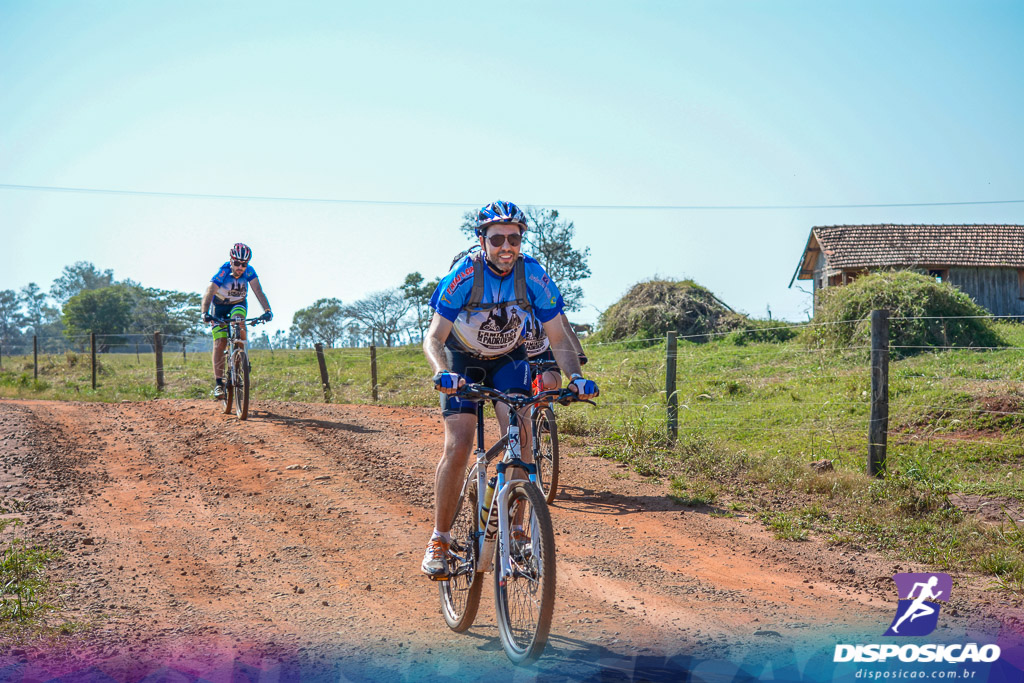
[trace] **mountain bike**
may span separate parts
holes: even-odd
[[[493,400],[509,405],[509,424],[505,434],[485,451],[482,404],[478,403],[476,460],[469,470],[462,488],[451,530],[452,540],[448,556],[449,577],[439,583],[442,613],[448,626],[456,632],[463,632],[471,626],[477,614],[485,573],[492,572],[498,630],[506,655],[515,665],[527,664],[537,659],[545,648],[553,614],[556,582],[555,542],[550,514],[543,494],[538,486],[537,466],[522,461],[518,413],[525,408],[549,400],[568,402],[578,400],[575,393],[567,389],[542,392],[532,396],[511,395],[477,384],[467,384],[457,393],[461,398],[478,401]],[[528,479],[506,477],[508,467],[527,472]],[[488,464],[500,456],[495,477],[487,479]]]
[[[542,403],[533,404],[530,408],[530,418],[533,429],[532,451],[538,470],[538,481],[547,503],[553,504],[557,493],[559,477],[558,435],[554,412],[550,406],[550,400]],[[531,361],[529,363],[533,378],[533,390],[535,394],[540,393],[539,377],[550,370],[559,371],[557,363],[547,360]]]
[[[221,401],[224,413],[229,414],[233,409],[239,420],[247,420],[249,403],[251,365],[247,354],[247,341],[241,338],[242,325],[248,324],[252,326],[267,322],[266,318],[261,317],[246,319],[239,317],[228,320],[212,316],[213,322],[227,326],[228,334],[228,343],[225,349],[225,374],[224,395]]]

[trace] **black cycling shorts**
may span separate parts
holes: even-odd
[[[445,353],[451,371],[457,373],[471,383],[478,383],[506,393],[529,395],[531,379],[529,365],[526,359],[525,349],[521,346],[506,354],[493,358],[479,358],[446,346]],[[442,393],[439,398],[444,417],[461,413],[476,414],[477,403]]]

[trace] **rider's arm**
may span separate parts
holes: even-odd
[[[584,354],[581,344],[576,334],[564,313],[559,314],[559,320],[561,321],[567,337],[569,341],[572,345],[573,349],[578,356]]]
[[[560,369],[571,376],[582,374],[579,358],[577,352],[569,339],[562,321],[563,316],[559,315],[547,322],[543,323],[544,330],[549,339],[551,350]]]
[[[204,293],[202,300],[201,309],[204,314],[208,312],[218,286],[215,282],[210,282]]]
[[[426,358],[434,373],[449,371],[447,360],[444,351],[444,345],[453,326],[453,322],[436,313],[432,318],[423,342],[423,348]]]
[[[268,299],[264,293],[257,277],[251,280],[249,284],[262,307],[265,312],[270,310],[270,305]]]

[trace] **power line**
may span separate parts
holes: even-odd
[[[479,202],[441,202],[357,199],[224,194],[187,193],[118,189],[8,184],[0,184],[0,190],[51,192],[192,199],[336,204],[400,206],[457,207],[462,208],[478,206]],[[607,205],[544,203],[539,205],[567,209],[610,210],[641,210],[648,211],[671,210],[679,211],[772,210],[810,210],[833,209],[888,208],[967,206],[1009,204],[1024,204],[1024,199],[1001,200],[848,204],[735,205]]]

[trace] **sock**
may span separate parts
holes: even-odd
[[[215,380],[217,386],[223,386],[223,378],[219,377],[218,376]]]
[[[440,532],[435,528],[432,535],[431,539],[437,538],[442,540],[446,543],[451,544],[451,537],[450,532]]]

